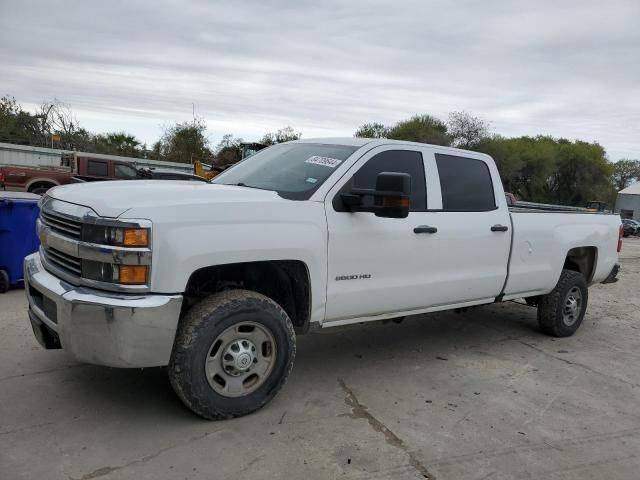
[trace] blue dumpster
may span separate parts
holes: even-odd
[[[38,202],[40,196],[28,193],[12,192],[0,192],[0,293],[4,293],[10,287],[21,285],[23,278],[23,261],[26,256],[38,250],[39,242],[36,231],[36,220],[39,213]]]

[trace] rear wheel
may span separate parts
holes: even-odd
[[[194,412],[208,419],[225,419],[244,415],[259,409],[271,400],[284,384],[292,367],[296,350],[294,329],[289,318],[282,308],[271,299],[255,292],[243,290],[230,290],[210,296],[192,308],[183,319],[177,335],[168,372],[172,386],[184,403]]]
[[[552,292],[541,297],[538,307],[538,319],[541,330],[546,334],[557,337],[572,336],[581,324],[586,311],[588,300],[588,290],[586,281],[582,273],[564,269],[561,274],[560,280]]]

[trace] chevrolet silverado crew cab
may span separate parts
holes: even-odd
[[[30,322],[40,343],[47,348],[62,348],[79,361],[116,367],[166,366],[173,389],[189,408],[205,418],[218,419],[244,415],[265,405],[282,387],[292,367],[296,350],[296,336],[314,329],[461,308],[521,298],[537,308],[541,331],[560,338],[576,332],[586,312],[589,284],[615,281],[620,244],[620,218],[616,215],[508,207],[496,165],[489,156],[474,152],[410,142],[350,138],[294,141],[266,148],[217,176],[212,183],[120,181],[54,187],[42,198],[39,222],[40,251],[24,259]]]

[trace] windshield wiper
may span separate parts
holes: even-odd
[[[225,185],[235,186],[239,186],[248,188],[259,189],[263,189],[263,188],[255,186],[248,185],[242,182],[238,182],[238,183],[227,184]]]

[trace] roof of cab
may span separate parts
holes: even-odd
[[[334,137],[332,138],[315,138],[294,140],[292,143],[309,143],[324,144],[343,145],[360,147],[372,142],[374,142],[378,139],[363,138],[351,137]]]
[[[401,140],[396,140],[384,138],[378,138],[340,137],[335,137],[331,138],[321,138],[299,139],[289,143],[308,143],[323,144],[344,145],[358,147],[362,147],[366,145],[372,147],[379,145],[388,145],[392,144],[405,145],[411,145],[421,147],[429,146],[460,154],[462,153],[491,158],[488,155],[481,152],[466,150],[452,147]]]

